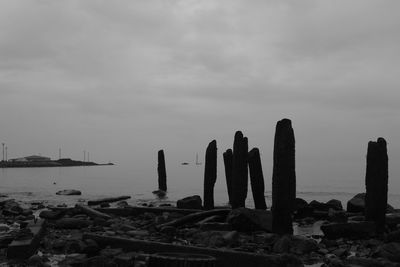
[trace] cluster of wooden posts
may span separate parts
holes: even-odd
[[[295,210],[296,188],[295,155],[295,139],[291,119],[283,119],[277,122],[274,141],[272,185],[272,231],[279,234],[293,234],[292,219]],[[233,209],[245,207],[245,201],[247,197],[249,176],[254,201],[255,209],[267,210],[264,193],[265,189],[260,153],[258,148],[254,148],[248,151],[248,138],[244,137],[241,131],[237,131],[234,138],[233,149],[227,149],[223,154],[226,180],[229,202]],[[379,229],[383,230],[385,223],[385,215],[387,203],[388,181],[388,164],[387,147],[385,139],[379,137],[376,142],[372,141],[368,143],[366,178],[366,204],[365,215],[367,220],[374,221]],[[203,205],[205,210],[214,209],[214,187],[217,177],[217,143],[214,139],[208,145],[205,156],[204,186]],[[158,181],[160,190],[167,191],[165,161],[163,149],[158,154]]]

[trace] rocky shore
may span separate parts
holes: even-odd
[[[272,233],[271,211],[267,210],[259,210],[243,208],[217,207],[211,210],[202,210],[201,198],[197,196],[186,198],[178,201],[176,207],[160,205],[156,207],[148,202],[136,207],[129,206],[124,199],[128,196],[77,203],[74,207],[56,206],[45,206],[41,203],[21,203],[11,199],[5,199],[0,202],[0,266],[167,266],[173,262],[199,262],[203,265],[186,265],[190,266],[245,266],[250,262],[256,266],[400,266],[400,213],[391,207],[387,208],[385,231],[381,233],[377,232],[374,222],[366,221],[363,213],[364,195],[360,194],[348,201],[345,212],[340,201],[332,200],[325,203],[314,201],[309,203],[297,198],[294,216],[294,227],[304,231],[295,231],[293,235],[280,235]],[[314,227],[315,231],[305,231]]]

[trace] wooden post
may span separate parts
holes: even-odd
[[[296,195],[296,185],[295,162],[295,141],[293,128],[289,119],[284,119],[277,122],[274,143],[273,166],[272,189],[272,211],[273,217],[272,228],[274,233],[283,234],[293,234],[292,219],[292,214],[294,210],[294,206]]]
[[[232,149],[227,149],[225,153],[223,153],[224,164],[225,168],[225,173],[227,188],[229,203],[230,204],[232,204],[232,166],[233,154]]]
[[[385,220],[387,204],[388,186],[388,163],[387,144],[384,138],[378,138],[376,142],[370,141],[368,144],[367,159],[366,174],[366,178],[365,180],[366,184],[365,213],[366,219],[375,222],[378,232],[383,232],[385,228]]]
[[[265,201],[264,192],[265,191],[264,180],[261,162],[259,150],[258,148],[253,148],[248,155],[248,161],[250,176],[251,187],[255,206],[255,209],[262,209],[264,210],[268,208]]]
[[[214,207],[214,187],[217,177],[217,149],[216,140],[212,140],[214,141],[210,142],[207,148],[205,157],[205,161],[204,184],[204,207],[206,210],[213,209]]]
[[[243,136],[242,131],[236,131],[233,148],[232,174],[232,208],[245,207],[245,202],[247,195],[248,186],[248,182],[247,155],[247,138]]]
[[[163,150],[159,150],[158,153],[158,168],[157,166],[158,174],[158,182],[159,190],[166,191],[167,191],[166,172],[165,161],[164,152]]]

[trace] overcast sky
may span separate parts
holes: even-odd
[[[391,183],[400,177],[400,104],[400,21],[399,16],[400,0],[307,1],[183,0],[102,1],[0,0],[0,140],[8,145],[9,158],[37,154],[57,158],[60,146],[64,157],[83,159],[83,150],[90,151],[93,160],[100,162],[112,161],[144,169],[153,168],[157,150],[164,147],[168,163],[193,160],[196,152],[203,154],[209,141],[216,138],[220,154],[232,145],[234,132],[241,129],[249,139],[249,145],[260,147],[266,177],[271,175],[274,128],[277,121],[286,117],[292,119],[296,138],[298,180],[347,182],[348,178],[362,182],[365,174],[365,157],[368,142],[382,135],[388,142]]]

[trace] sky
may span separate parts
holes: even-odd
[[[83,159],[83,150],[89,151],[91,160],[132,166],[139,171],[154,170],[158,149],[165,149],[167,164],[173,165],[183,161],[193,161],[197,152],[203,158],[207,144],[216,138],[221,163],[222,152],[231,147],[235,131],[240,130],[249,138],[249,147],[260,147],[265,177],[272,174],[273,141],[276,122],[283,118],[291,118],[296,138],[296,163],[298,182],[304,185],[362,183],[365,175],[365,158],[368,141],[384,137],[388,143],[390,182],[398,185],[400,153],[400,90],[400,20],[398,14],[400,2],[396,0],[305,1],[259,0],[250,1],[240,0],[121,0],[111,1],[0,0],[0,141],[7,144],[9,158],[37,154],[58,158],[59,147],[64,158]]]

